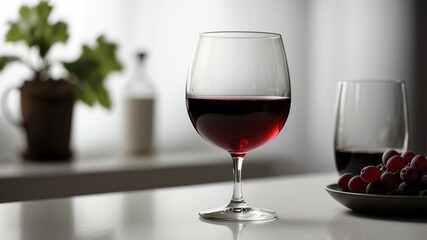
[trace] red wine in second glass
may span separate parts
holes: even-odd
[[[335,159],[337,171],[341,174],[347,173],[360,174],[361,169],[366,166],[371,165],[378,166],[382,161],[382,157],[384,150],[379,149],[377,150],[350,149],[349,149],[337,149],[335,152]]]
[[[199,97],[195,98],[187,98],[187,110],[193,125],[201,136],[208,141],[230,152],[246,152],[260,146],[274,138],[280,131],[287,120],[290,109],[290,98],[284,97],[250,97],[246,98],[226,97],[212,97],[206,98]]]

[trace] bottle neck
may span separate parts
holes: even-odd
[[[139,57],[136,62],[134,66],[135,66],[134,73],[129,82],[126,92],[126,97],[131,98],[153,98],[154,94],[153,89],[149,80],[146,73],[146,67],[145,62],[143,58]]]
[[[146,74],[146,68],[145,63],[143,59],[138,59],[135,66],[136,78],[133,80],[141,81],[145,82],[148,81]]]

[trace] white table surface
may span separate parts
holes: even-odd
[[[275,221],[258,224],[242,224],[229,222],[222,224],[216,224],[203,221],[198,216],[198,210],[217,206],[227,203],[231,195],[232,183],[216,183],[128,192],[103,194],[48,200],[8,203],[0,204],[0,239],[17,240],[48,240],[52,239],[59,240],[77,239],[82,240],[127,240],[146,239],[150,240],[209,239],[221,240],[234,239],[248,240],[255,239],[293,239],[297,240],[310,239],[331,239],[348,240],[373,239],[378,240],[389,239],[427,239],[427,219],[394,219],[369,217],[354,214],[329,196],[324,187],[337,179],[337,173],[329,174],[311,174],[261,179],[243,180],[243,190],[247,202],[253,206],[275,209],[279,217]]]

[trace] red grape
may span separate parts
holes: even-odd
[[[399,184],[398,188],[398,192],[404,195],[413,195],[417,194],[417,190],[415,186],[407,183],[405,182],[403,182]]]
[[[395,195],[410,195],[427,196],[427,155],[418,154],[408,151],[401,154],[394,150],[389,150],[384,152],[382,157],[383,163],[376,165],[368,165],[362,168],[359,175],[348,173],[342,174],[338,180],[338,187],[344,191],[348,191],[356,193]]]
[[[410,166],[414,168],[418,171],[422,171],[426,168],[427,160],[425,156],[423,155],[416,155],[412,160],[410,163]]]
[[[422,189],[426,189],[427,191],[427,175],[423,174],[425,175],[420,176],[418,180],[418,186]]]
[[[381,170],[375,166],[371,165],[363,168],[360,173],[361,178],[366,182],[371,183],[376,182],[380,180],[381,172]]]
[[[418,196],[427,196],[427,190],[421,190],[420,192],[419,190]]]
[[[386,164],[386,168],[391,172],[396,172],[402,169],[405,165],[404,159],[401,156],[395,155],[388,160]]]
[[[405,153],[401,154],[401,156],[404,160],[405,161],[405,165],[410,163],[412,159],[416,156],[415,153],[414,153],[410,151],[406,151],[408,152],[403,152]]]
[[[409,184],[416,182],[418,178],[418,173],[416,169],[412,167],[404,167],[400,172],[400,176],[401,180]]]
[[[348,184],[350,180],[354,175],[355,174],[348,173],[344,173],[346,174],[342,174],[338,180],[337,185],[338,183],[338,187],[345,191],[350,191],[349,186],[348,188]]]
[[[358,193],[364,193],[366,192],[366,188],[368,184],[368,183],[363,180],[359,175],[356,175],[351,178],[348,184],[349,189],[353,192]]]
[[[390,190],[394,189],[398,186],[399,182],[399,180],[393,173],[389,172],[385,172],[381,174],[380,181],[382,185],[383,185],[385,189]]]
[[[369,183],[366,188],[366,193],[371,194],[383,194],[384,192],[384,188],[381,184],[380,182],[371,182],[373,183]]]
[[[390,195],[401,195],[399,191],[397,189],[393,189],[389,191],[385,194]]]
[[[384,152],[382,158],[382,162],[383,160],[384,165],[386,165],[388,160],[392,157],[400,154],[397,151],[393,150],[388,150]]]

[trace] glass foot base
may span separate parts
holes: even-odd
[[[262,209],[251,207],[246,204],[242,206],[238,204],[236,205],[230,204],[225,206],[217,208],[209,209],[199,212],[199,215],[203,218],[215,220],[241,221],[267,221],[276,219],[276,215],[274,211],[266,209]]]

